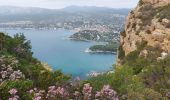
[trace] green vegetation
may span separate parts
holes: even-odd
[[[21,99],[21,100],[25,100],[25,98],[28,98],[28,100],[31,100],[30,97],[27,92],[28,90],[34,87],[36,87],[39,89],[48,89],[48,85],[49,86],[57,84],[59,85],[64,83],[68,81],[70,78],[70,76],[65,75],[59,71],[52,72],[48,70],[47,71],[41,63],[41,62],[36,59],[32,57],[33,52],[32,54],[31,48],[30,41],[26,40],[25,36],[22,34],[17,34],[12,37],[9,36],[4,34],[5,33],[0,33],[0,74],[1,72],[0,79],[0,99],[5,100],[7,100],[9,96],[9,92],[8,91],[12,88],[16,88]]]
[[[87,98],[87,100],[92,100],[96,99],[95,95],[96,91],[100,91],[101,95],[101,100],[105,98],[110,98],[107,93],[102,95],[103,91],[111,91],[113,97],[117,99],[117,92],[120,100],[166,100],[170,99],[169,94],[170,96],[170,57],[157,61],[157,57],[159,57],[162,51],[159,47],[155,47],[147,46],[147,42],[143,41],[135,44],[137,45],[137,50],[134,51],[125,56],[124,51],[120,45],[119,52],[124,53],[118,58],[124,61],[121,66],[114,66],[113,71],[90,78],[87,80],[81,81],[77,80],[72,82],[69,81],[70,77],[64,74],[60,71],[51,72],[51,71],[46,69],[38,60],[32,57],[30,41],[26,40],[25,36],[22,34],[17,34],[13,37],[8,36],[3,33],[0,33],[0,90],[1,100],[6,100],[15,94],[10,93],[16,89],[17,89],[17,96],[19,96],[21,100],[32,100],[37,97],[34,95],[41,92],[45,93],[37,96],[42,98],[42,100],[46,100],[46,95],[51,95],[51,97],[48,97],[48,100],[57,100],[55,99],[63,100],[67,100],[73,98],[78,98],[75,100],[81,100]],[[147,50],[149,52],[147,57],[140,55],[142,50]],[[59,91],[59,93],[62,91],[62,94],[52,94],[50,94],[56,91]],[[33,95],[29,91],[34,91]],[[75,97],[75,93],[77,93],[76,97]],[[113,99],[107,99],[112,100]]]
[[[92,85],[94,87],[99,87],[106,83],[104,82],[107,82],[111,85],[113,89],[117,91],[121,100],[165,100],[169,100],[167,96],[167,94],[170,90],[170,85],[169,81],[170,69],[169,71],[170,65],[170,58],[167,58],[159,62],[149,62],[143,58],[139,58],[132,62],[130,60],[131,64],[132,65],[125,64],[121,66],[115,68],[114,73],[110,74],[107,75],[107,74],[99,76],[95,78],[89,79],[89,81]],[[127,61],[126,61],[127,63],[129,62]]]
[[[100,38],[101,36],[101,34],[97,31],[93,30],[95,31],[91,30],[82,30],[84,31],[80,31],[76,33],[69,37],[74,40],[87,41],[97,41],[99,36]]]
[[[90,50],[96,52],[94,51],[98,52],[96,51],[109,52],[117,52],[118,44],[119,43],[109,43],[111,44],[101,45],[96,45],[92,46],[89,48]]]
[[[109,74],[105,73],[106,74],[102,74],[96,77],[92,77],[87,80],[86,80],[81,83],[90,83],[93,88],[93,91],[99,91],[103,86],[104,85],[108,85],[106,84],[111,85],[110,83],[112,76],[113,75]]]
[[[122,46],[123,45],[119,46],[118,51],[118,57],[119,59],[123,59],[125,56],[125,52],[122,47]]]
[[[117,38],[118,39],[119,38],[119,34],[118,33],[110,32],[100,32],[96,30],[83,30],[81,31],[80,31],[70,36],[70,37],[72,40],[85,41],[90,41],[105,42],[110,42],[114,41],[118,42]]]
[[[122,55],[123,56],[119,57],[123,59],[123,64],[120,66],[116,66],[113,73],[95,78],[89,79],[93,85],[97,86],[97,82],[99,82],[101,87],[102,83],[105,84],[105,82],[100,83],[99,81],[101,80],[100,77],[107,82],[111,85],[113,89],[117,91],[121,100],[169,100],[170,84],[169,79],[170,81],[170,58],[168,57],[159,61],[156,60],[157,57],[160,57],[161,49],[153,47],[147,46],[147,42],[143,41],[140,43],[136,44],[138,48],[137,50],[130,53],[126,56]],[[149,54],[147,57],[139,56],[141,51],[145,49],[149,50]],[[121,50],[120,48],[122,47],[119,47],[120,51]],[[108,77],[105,79],[102,78]]]

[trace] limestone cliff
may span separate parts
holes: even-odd
[[[163,57],[164,56],[170,54],[170,0],[140,0],[136,8],[130,12],[127,18],[126,25],[125,23],[125,28],[124,32],[121,33],[121,45],[118,51],[118,62],[119,64],[123,57],[121,56],[126,56],[131,52],[136,50],[137,48],[137,44],[142,42],[145,41],[147,42],[147,46],[158,47],[161,49],[160,55],[161,53]],[[149,51],[146,49],[145,49],[141,51],[141,54],[146,55]]]

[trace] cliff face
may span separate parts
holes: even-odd
[[[121,60],[123,58],[119,56],[122,55],[122,51],[124,52],[123,56],[127,56],[130,52],[137,50],[137,45],[138,43],[142,43],[143,41],[147,42],[147,46],[157,47],[158,49],[158,46],[161,50],[160,54],[165,55],[166,55],[170,54],[170,0],[140,0],[136,8],[129,13],[125,26],[125,31],[121,33],[121,45],[118,52],[118,64]],[[141,51],[141,54],[146,55],[149,51],[145,49]]]

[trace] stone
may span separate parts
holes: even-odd
[[[125,52],[125,56],[129,54],[131,52],[138,49],[136,43],[144,41],[146,41],[148,46],[152,46],[154,47],[161,46],[158,48],[161,48],[164,53],[162,53],[162,57],[165,57],[165,52],[168,53],[170,53],[170,28],[165,25],[170,23],[170,20],[166,18],[163,18],[157,15],[160,13],[158,12],[161,7],[164,9],[167,9],[163,7],[170,4],[170,0],[140,0],[140,2],[135,9],[132,10],[127,17],[127,20],[125,26],[125,32],[126,36],[125,37],[123,36],[120,37],[120,43],[122,47]],[[145,51],[141,51],[140,55],[147,55],[147,52]],[[164,13],[165,15],[163,16],[168,16],[168,13]],[[120,60],[120,59],[116,61],[122,62]],[[160,53],[161,55],[161,52]]]

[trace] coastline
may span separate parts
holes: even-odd
[[[109,51],[105,51],[99,50],[93,51],[88,48],[83,52],[90,53],[97,53],[110,54],[115,54],[116,56],[116,52]]]
[[[79,41],[90,42],[94,42],[92,40],[82,39],[78,39],[70,37],[67,38],[70,40]]]

